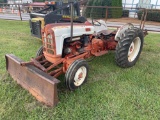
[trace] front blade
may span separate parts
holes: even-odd
[[[21,66],[21,62],[23,62],[23,61],[12,54],[6,54],[6,68],[9,73],[13,79],[17,81],[17,83],[21,85],[21,86],[27,90],[39,101],[44,103],[49,106],[55,106],[58,102],[57,85],[60,81],[44,72],[40,70],[33,65],[31,65]]]

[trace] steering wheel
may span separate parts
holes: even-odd
[[[101,26],[101,23],[99,21],[92,19],[92,24],[95,26]]]

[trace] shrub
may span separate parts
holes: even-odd
[[[90,18],[90,13],[92,8],[86,8],[84,12],[84,16],[88,18],[89,16]],[[93,0],[89,0],[87,3],[87,6],[92,6]]]
[[[143,13],[140,9],[137,14],[138,16],[138,18],[140,21]]]
[[[149,10],[151,11],[148,11],[146,19],[148,21],[153,21],[160,22],[160,12],[156,11]],[[138,18],[140,21],[143,13],[140,9],[140,11],[138,11]]]
[[[122,17],[122,8],[112,8],[112,18],[118,18]],[[112,6],[118,7],[122,7],[122,0],[112,0]]]
[[[104,18],[102,16],[103,12],[103,8],[92,8],[91,10],[90,17],[95,19],[102,18]],[[101,6],[102,5],[102,1],[98,0],[94,0],[93,5],[94,6]]]
[[[129,17],[129,10],[124,10],[123,9],[122,14],[123,12],[122,17]]]

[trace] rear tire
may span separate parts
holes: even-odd
[[[118,66],[125,68],[131,67],[135,65],[139,57],[142,50],[143,44],[144,39],[143,32],[141,29],[137,28],[132,28],[134,29],[129,29],[125,31],[122,37],[118,42],[117,46],[116,47],[116,51],[115,60]]]
[[[68,69],[65,75],[65,78],[66,86],[69,88],[67,89],[74,90],[83,85],[87,80],[89,67],[87,62],[85,60],[79,59],[81,60],[77,60],[72,63]]]

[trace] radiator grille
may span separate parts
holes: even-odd
[[[50,54],[54,55],[54,46],[53,42],[54,40],[51,34],[46,35],[44,32],[43,37],[43,41],[44,51],[45,51]]]

